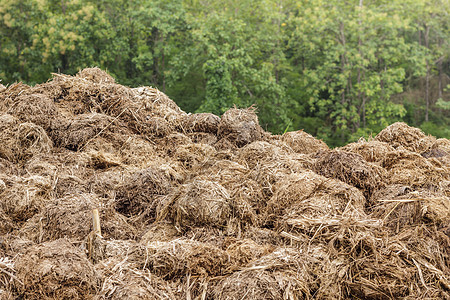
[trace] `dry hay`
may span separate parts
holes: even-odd
[[[173,156],[175,160],[180,162],[186,169],[194,169],[201,168],[211,160],[215,157],[216,152],[215,148],[209,145],[205,144],[185,144],[187,145],[182,145],[177,148]]]
[[[12,162],[6,159],[0,157],[0,174],[9,175],[7,176],[15,175],[15,176],[19,175],[19,170],[17,166]],[[0,191],[1,193],[1,188]]]
[[[241,238],[253,240],[255,242],[261,245],[282,245],[282,239],[280,235],[275,231],[267,228],[263,228],[252,226],[250,226],[246,228],[245,233],[244,231]]]
[[[1,92],[0,93],[0,111],[2,112],[6,112],[12,105],[17,97],[23,94],[29,94],[32,89],[31,87],[21,82],[19,82],[11,85]]]
[[[170,194],[164,201],[158,211],[158,220],[162,220],[167,217],[180,227],[201,226],[224,226],[232,216],[232,209],[230,195],[226,188],[214,181],[206,180],[200,177],[186,184],[181,185]]]
[[[227,265],[229,259],[226,252],[210,244],[181,238],[166,242],[154,242],[147,245],[146,249],[147,253],[146,256],[140,258],[142,266],[147,268],[153,273],[167,280],[190,274],[200,276],[221,275],[224,271]]]
[[[446,299],[450,296],[449,267],[449,252],[450,240],[431,229],[421,226],[407,228],[396,235],[389,238],[379,238],[374,241],[369,253],[365,252],[359,253],[359,258],[354,256],[359,252],[350,255],[352,263],[348,265],[348,273],[353,275],[346,278],[344,284],[347,288],[346,297],[350,296],[367,299]]]
[[[156,222],[150,225],[150,226],[142,237],[140,241],[141,244],[146,245],[153,242],[167,242],[175,239],[179,237],[179,233],[175,226],[170,222],[164,221]]]
[[[375,199],[373,203],[379,202],[372,209],[371,216],[382,219],[385,225],[396,231],[407,226],[423,223],[445,224],[450,224],[450,198],[442,194],[425,189],[412,190],[409,186],[398,185],[390,185],[375,192],[372,196]]]
[[[236,268],[246,267],[249,263],[258,259],[274,251],[275,250],[275,246],[268,244],[261,245],[250,239],[244,239],[228,238],[225,242],[226,249],[225,249],[230,258],[231,261]]]
[[[226,160],[219,160],[209,167],[202,169],[200,173],[203,177],[209,180],[217,182],[223,186],[230,194],[231,203],[235,211],[235,217],[239,219],[243,224],[255,224],[259,223],[257,214],[259,214],[261,209],[264,205],[265,200],[261,185],[253,179],[251,178],[250,169],[234,161]]]
[[[315,282],[314,274],[310,270],[312,262],[312,258],[301,253],[297,249],[289,248],[279,248],[271,253],[253,262],[246,268],[222,279],[214,292],[214,299],[307,299],[312,298],[311,290],[316,290],[318,286]]]
[[[124,142],[118,150],[122,163],[131,166],[148,167],[147,163],[148,164],[157,159],[157,154],[153,143],[139,136],[135,135],[130,135]]]
[[[0,115],[0,130],[2,133],[0,137],[0,157],[1,157],[15,163],[24,161],[29,159],[34,155],[38,153],[43,153],[50,152],[53,146],[51,141],[43,128],[32,123],[20,123],[18,119],[8,114]]]
[[[268,161],[275,160],[279,160],[281,157],[289,154],[280,148],[269,143],[264,141],[255,141],[240,148],[237,154],[236,160],[242,164],[246,165],[249,168],[253,169],[259,164],[263,164]]]
[[[387,127],[377,134],[375,140],[388,143],[395,148],[402,146],[408,150],[419,153],[419,154],[425,152],[431,148],[434,143],[436,139],[430,136],[426,136],[420,129],[408,126],[406,123],[401,122],[397,122]]]
[[[332,218],[353,211],[362,212],[366,201],[362,193],[357,189],[353,187],[334,179],[330,179],[310,171],[306,171],[302,173],[294,173],[285,177],[275,184],[275,191],[271,199],[268,201],[266,211],[267,216],[266,223],[277,219],[284,214],[288,218],[313,218],[328,217]]]
[[[13,222],[11,218],[0,208],[0,235],[4,235],[11,232],[15,229],[17,229],[17,226],[15,222]]]
[[[91,297],[97,293],[100,282],[100,278],[96,273],[93,266],[88,260],[85,254],[65,239],[58,240],[49,242],[27,248],[21,256],[16,262],[17,278],[23,282],[23,286],[18,284],[19,291],[27,299],[86,299]]]
[[[6,87],[2,84],[0,84],[0,92],[4,92],[2,91],[6,90]]]
[[[55,197],[61,197],[69,193],[86,192],[86,181],[93,172],[88,167],[90,160],[89,155],[85,154],[85,153],[73,152],[66,149],[58,149],[51,153],[47,153],[37,154],[24,165],[24,173],[27,174],[43,176],[44,177],[51,182],[51,186]]]
[[[230,109],[223,114],[220,121],[218,129],[218,137],[221,138],[225,137],[238,147],[242,147],[252,142],[262,139],[264,131],[259,124],[258,118],[253,107],[245,109],[240,109],[234,108]]]
[[[405,150],[397,150],[387,154],[384,159],[382,165],[388,172],[386,183],[391,184],[400,184],[409,186],[412,188],[427,188],[435,190],[440,190],[443,183],[450,181],[450,172],[448,171],[448,167],[434,164],[433,160],[429,160],[416,153]]]
[[[120,185],[130,180],[132,170],[126,170],[121,167],[113,167],[103,171],[99,170],[89,177],[85,183],[84,190],[86,190],[90,193],[94,193],[101,197],[108,199],[113,199],[115,196],[115,188]]]
[[[313,153],[319,151],[325,151],[329,150],[328,146],[321,140],[317,139],[311,135],[301,130],[297,131],[284,133],[281,138],[281,141],[285,143],[296,152],[303,154],[308,154]]]
[[[76,77],[85,79],[92,82],[101,84],[102,83],[115,83],[115,79],[110,75],[97,67],[93,67],[95,68],[86,68],[82,70],[79,71],[76,75]]]
[[[59,114],[59,112],[52,99],[50,99],[46,94],[25,94],[17,97],[8,109],[7,112],[16,117],[22,122],[28,122],[33,123],[42,127],[49,133],[52,129],[62,127],[61,123],[64,123],[64,119]]]
[[[195,114],[191,114],[187,115],[184,121],[183,128],[186,132],[199,132],[215,134],[217,133],[220,121],[220,117],[217,116],[211,113],[197,113]]]
[[[221,138],[214,144],[214,148],[218,151],[227,151],[232,152],[238,149],[238,147],[226,137],[222,138]]]
[[[117,213],[112,209],[102,204],[102,200],[91,194],[81,194],[79,195],[72,195],[59,199],[48,201],[46,205],[41,211],[26,222],[20,231],[22,236],[39,243],[58,239],[64,237],[73,240],[83,240],[92,230],[92,209],[96,208],[99,209],[100,215],[102,234],[105,238],[122,239],[127,239],[135,237],[135,230],[132,226],[128,224],[124,217]]]
[[[450,168],[450,140],[448,139],[440,138],[442,139],[437,139],[435,143],[434,143],[429,151],[422,153],[422,155],[426,158],[435,158],[445,166]]]
[[[157,140],[157,147],[162,150],[163,150],[169,155],[173,155],[178,148],[183,145],[188,145],[192,144],[192,140],[187,136],[181,133],[173,133],[161,139]]]
[[[122,139],[122,135],[129,135],[131,134],[124,124],[118,120],[107,115],[96,113],[87,113],[75,116],[70,122],[67,127],[57,128],[59,129],[52,132],[52,137],[56,145],[60,147],[64,147],[70,150],[79,150],[84,148],[93,140],[98,137],[103,137],[113,142],[119,142],[121,145]]]
[[[7,187],[0,195],[1,202],[0,203],[0,207],[8,216],[12,220],[17,224],[20,224],[33,216],[44,206],[46,201],[51,198],[51,183],[47,178],[40,176],[31,176],[24,178],[16,178],[11,186]]]
[[[59,108],[68,116],[86,113],[91,111],[100,112],[104,112],[116,117],[121,113],[114,110],[120,110],[121,106],[125,102],[133,95],[132,91],[128,88],[115,83],[113,78],[105,72],[96,68],[91,68],[80,71],[76,76],[69,76],[61,74],[54,74],[53,80],[38,87],[41,90],[48,91],[45,93],[54,100]]]
[[[329,178],[334,178],[356,187],[362,191],[367,198],[369,198],[372,192],[380,186],[381,186],[386,175],[384,170],[377,165],[372,164],[363,159],[361,155],[353,153],[337,150],[332,151],[321,154],[314,166],[314,170],[319,174]]]
[[[150,222],[154,220],[156,216],[156,208],[160,202],[162,196],[167,195],[170,191],[172,186],[170,177],[163,168],[151,167],[134,172],[127,181],[116,187],[115,209],[122,214],[126,216],[138,216],[144,213],[146,220]]]
[[[173,133],[174,129],[173,126],[170,125],[168,121],[161,117],[155,116],[150,118],[149,119],[145,124],[147,128],[146,133],[153,135],[157,137],[163,137]]]
[[[171,300],[176,299],[174,292],[168,282],[153,274],[147,270],[135,269],[124,266],[119,263],[115,264],[111,263],[108,269],[103,270],[102,277],[105,278],[102,288],[98,295],[105,299],[118,300],[126,299],[129,300],[155,300],[153,299]]]
[[[381,163],[385,157],[388,153],[394,151],[394,148],[386,142],[382,142],[372,139],[368,141],[364,140],[365,139],[361,139],[357,142],[351,143],[337,149],[347,152],[355,153],[361,155],[366,161],[376,163]]]
[[[120,109],[123,113],[123,119],[128,121],[126,122],[136,128],[139,133],[146,133],[148,130],[147,121],[154,117],[158,117],[163,119],[166,121],[170,128],[182,128],[186,113],[181,110],[176,104],[175,102],[170,99],[163,93],[156,89],[149,87],[141,87],[132,89],[131,88],[132,96],[127,99],[126,104],[121,106]]]
[[[199,143],[204,144],[213,145],[218,141],[216,135],[210,133],[200,132],[191,132],[193,133],[188,133],[187,136],[191,139],[193,143]]]

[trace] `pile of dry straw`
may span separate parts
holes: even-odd
[[[273,135],[261,129],[254,109],[230,109],[220,117],[209,113],[187,114],[163,93],[150,87],[130,88],[117,84],[111,76],[97,68],[81,70],[76,76],[55,75],[51,81],[32,87],[19,83],[0,89],[0,299],[393,299],[450,299],[450,141],[427,136],[418,129],[399,122],[387,127],[374,138],[331,150],[321,141],[302,131]],[[92,233],[92,211],[96,207],[100,213],[101,235]]]

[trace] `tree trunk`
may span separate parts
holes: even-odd
[[[429,106],[430,102],[429,95],[430,75],[430,66],[428,58],[426,61],[426,73],[425,92],[425,99],[426,105],[425,118],[425,122],[429,122]],[[429,48],[429,26],[426,26],[425,29],[425,36],[424,34],[425,46],[428,50]]]

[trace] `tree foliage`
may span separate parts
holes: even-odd
[[[373,134],[392,122],[402,120],[438,136],[448,137],[449,116],[448,101],[450,92],[444,88],[450,83],[450,6],[448,0],[360,0],[356,1],[322,0],[260,0],[256,1],[178,0],[139,0],[135,1],[113,0],[26,0],[22,1],[2,0],[0,4],[0,78],[4,84],[20,81],[32,84],[45,81],[55,72],[73,74],[83,67],[98,66],[108,70],[120,83],[133,86],[152,85],[164,91],[188,112],[211,112],[220,114],[234,105],[241,107],[256,105],[263,127],[279,134],[287,130],[303,129],[322,138],[333,146]]]

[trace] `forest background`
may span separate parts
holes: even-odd
[[[163,91],[187,112],[212,112],[219,115],[234,105],[241,107],[256,105],[262,127],[274,133],[302,129],[324,140],[331,146],[338,146],[376,133],[394,121],[403,121],[437,137],[450,138],[450,0],[295,0],[135,0],[0,0],[0,79],[4,86],[20,81],[31,85],[47,81],[53,73],[74,74],[83,68],[97,66],[108,71],[121,84],[131,86],[151,85]]]

